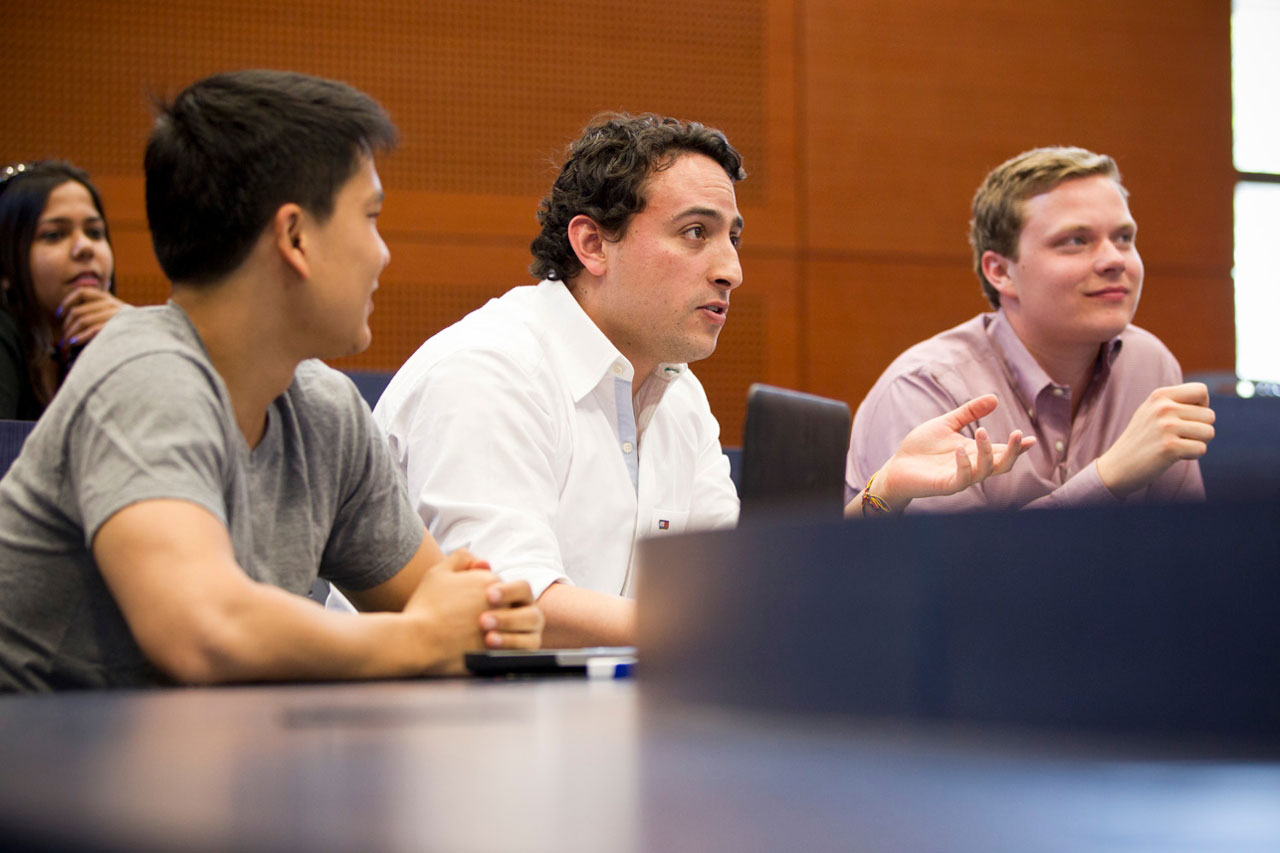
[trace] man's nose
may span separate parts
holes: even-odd
[[[1118,246],[1114,240],[1107,239],[1102,241],[1096,261],[1096,268],[1099,273],[1120,272],[1124,270],[1127,262],[1125,252]]]
[[[736,288],[742,283],[743,276],[737,247],[727,238],[723,243],[721,249],[717,254],[711,277],[716,284],[729,290]]]

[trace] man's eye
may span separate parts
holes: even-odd
[[[703,239],[705,236],[705,227],[700,225],[694,225],[685,232],[696,239]]]

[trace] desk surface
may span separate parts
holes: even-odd
[[[550,680],[450,681],[96,693],[0,698],[0,836],[9,842],[108,849],[475,850],[770,850],[793,849],[961,850],[1280,850],[1280,757],[1206,753],[1173,746],[879,727],[839,718],[770,716],[652,700],[635,681]]]

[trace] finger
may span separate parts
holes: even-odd
[[[967,450],[961,445],[957,445],[956,450],[956,464],[955,485],[957,491],[966,487],[972,483],[972,467]]]
[[[537,649],[541,647],[541,632],[504,633],[496,631],[489,631],[484,636],[485,644],[488,648],[521,649]]]
[[[973,482],[979,482],[989,476],[994,466],[994,452],[988,432],[985,428],[979,427],[975,433],[976,461],[973,474]]]
[[[78,338],[95,335],[104,326],[110,315],[103,317],[90,316],[77,313],[73,311],[73,313],[67,315],[63,325],[63,339],[71,342],[71,338]]]
[[[1211,424],[1216,421],[1216,412],[1207,406],[1192,404],[1179,404],[1172,408],[1172,414],[1182,420]]]
[[[951,429],[956,430],[989,414],[997,407],[998,400],[994,394],[988,394],[969,401],[942,417]]]
[[[491,606],[498,607],[522,606],[532,604],[533,600],[531,589],[527,581],[514,581],[510,582],[501,582],[492,584],[486,591],[486,599]]]
[[[1206,443],[1214,438],[1216,433],[1212,424],[1187,420],[1179,423],[1176,433],[1179,438],[1193,440]]]
[[[1203,406],[1209,406],[1209,392],[1206,384],[1199,382],[1190,382],[1179,385],[1166,387],[1155,390],[1152,395],[1162,394],[1177,402]]]
[[[485,632],[494,631],[505,633],[517,633],[539,631],[544,627],[544,617],[540,610],[533,606],[520,607],[486,611],[479,616],[479,625]]]
[[[463,572],[469,570],[474,558],[466,549],[459,549],[447,555],[444,559],[432,565],[428,571],[449,572]]]
[[[89,288],[77,287],[71,290],[60,303],[58,308],[54,316],[61,317],[74,306],[80,304],[84,298],[84,291]]]
[[[1016,430],[1010,434],[1008,443],[1002,448],[996,448],[996,459],[991,473],[995,475],[1006,473],[1010,470],[1022,451],[1022,435],[1020,431]]]
[[[63,316],[63,337],[68,338],[78,335],[95,335],[118,311],[117,306],[112,303],[96,303],[94,304],[79,304],[69,309]]]
[[[1173,448],[1177,459],[1197,459],[1204,456],[1207,452],[1208,446],[1206,441],[1202,441],[1191,439],[1182,439],[1175,444]]]
[[[475,561],[475,557],[465,548],[460,548],[448,554],[443,562],[451,571],[465,571],[471,569],[471,564]]]

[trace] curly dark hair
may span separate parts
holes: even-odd
[[[565,162],[549,194],[541,201],[537,217],[542,229],[530,246],[534,259],[529,271],[537,278],[568,281],[584,268],[568,240],[568,222],[581,213],[595,221],[610,239],[622,238],[632,217],[645,208],[644,188],[650,175],[670,167],[683,152],[701,153],[719,164],[734,182],[746,178],[741,157],[721,131],[701,124],[648,113],[637,115],[607,113],[596,116],[578,139],[569,146]]]

